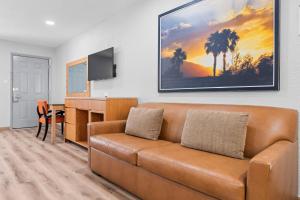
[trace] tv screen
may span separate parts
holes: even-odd
[[[96,80],[110,79],[115,77],[114,60],[114,48],[110,48],[94,54],[88,56],[88,79],[89,81]]]

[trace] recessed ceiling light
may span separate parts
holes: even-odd
[[[55,22],[50,20],[46,20],[45,23],[46,25],[53,26],[55,25]]]

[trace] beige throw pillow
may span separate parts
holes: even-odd
[[[126,134],[140,137],[153,140],[157,140],[160,134],[163,120],[163,109],[158,109],[138,108],[131,108],[127,121],[126,126],[125,132]]]
[[[230,112],[204,111],[200,110],[191,110],[188,111],[185,123],[181,140],[181,144],[184,146],[196,149],[219,154],[231,157],[242,159],[244,158],[244,152],[246,136],[249,114],[246,113]]]

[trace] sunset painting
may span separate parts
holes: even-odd
[[[172,10],[159,16],[159,92],[207,90],[279,90],[278,75],[279,67],[278,58],[279,54],[278,47],[278,0],[199,0]]]

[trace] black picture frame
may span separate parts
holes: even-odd
[[[161,19],[162,17],[174,12],[206,0],[194,0],[190,2],[168,11],[163,13],[158,16],[158,92],[161,93],[187,92],[215,91],[272,91],[280,91],[280,0],[273,0],[274,2],[274,43],[275,47],[274,52],[274,66],[273,86],[262,86],[258,87],[254,86],[248,87],[241,86],[241,87],[221,87],[200,88],[202,87],[194,88],[181,88],[163,89],[161,86],[162,82],[161,65]]]

